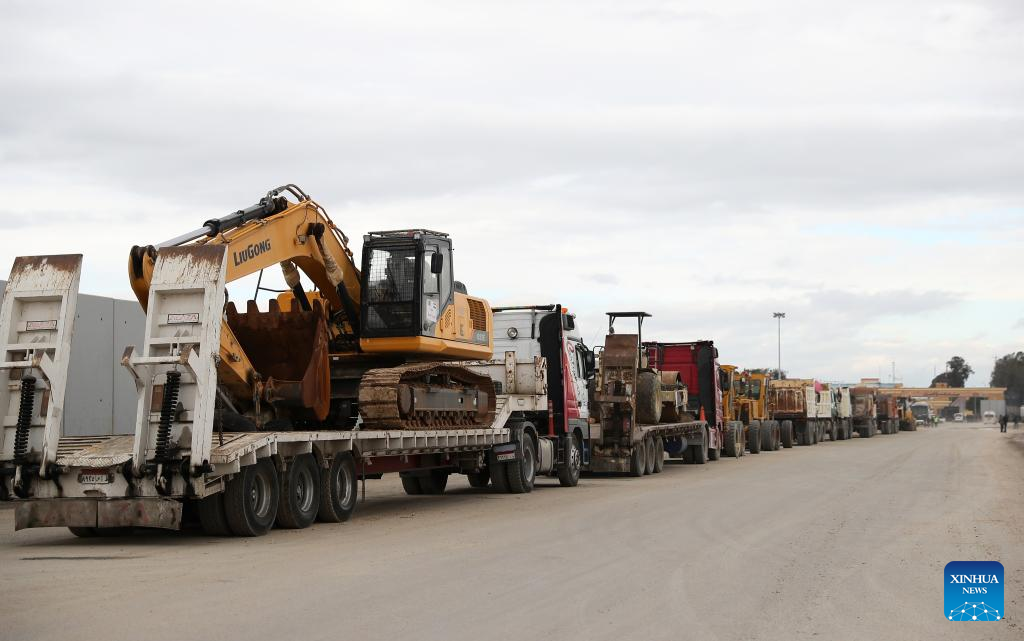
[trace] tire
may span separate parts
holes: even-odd
[[[286,471],[281,474],[281,489],[276,521],[278,527],[289,529],[303,529],[310,526],[315,520],[320,504],[321,481],[319,467],[314,456],[310,454],[303,454],[292,459]]]
[[[738,426],[734,423],[730,423],[726,428],[725,456],[729,457],[738,458],[739,454],[737,444],[737,429],[742,429],[742,427]]]
[[[467,478],[471,487],[476,488],[486,488],[490,481],[489,468],[483,468],[476,472],[471,472],[467,473]]]
[[[653,437],[648,437],[645,441],[645,446],[646,450],[645,455],[645,475],[650,475],[654,473],[655,446]]]
[[[198,515],[203,532],[210,536],[230,536],[232,533],[225,514],[224,505],[224,497],[223,493],[219,493],[205,497],[198,502]]]
[[[509,493],[508,468],[509,466],[503,463],[495,463],[489,466],[489,474],[493,490],[499,493]]]
[[[829,435],[830,441],[835,441],[839,440],[837,435],[839,430],[834,422],[829,422]]]
[[[762,421],[760,424],[760,450],[769,452],[773,451],[775,442],[775,433],[772,425],[770,421]]]
[[[246,466],[228,482],[224,497],[225,512],[230,529],[235,535],[251,537],[264,535],[270,530],[274,523],[277,513],[280,493],[279,476],[274,465],[268,457],[252,465]]]
[[[442,469],[431,469],[426,474],[422,474],[416,477],[420,485],[422,495],[440,495],[444,493],[449,476],[448,470]]]
[[[655,439],[655,448],[654,473],[659,473],[663,470],[665,459],[664,439],[660,436]]]
[[[401,473],[400,475],[403,488],[406,494],[412,496],[423,495],[423,490],[418,477],[410,473]]]
[[[349,520],[355,508],[357,501],[358,480],[354,458],[350,452],[342,452],[335,455],[327,472],[321,474],[320,506],[317,517],[319,521],[337,523]]]
[[[771,430],[773,439],[773,445],[772,450],[777,451],[782,448],[781,433],[781,429],[778,421],[770,421]]]
[[[508,476],[508,483],[509,491],[514,494],[519,494],[532,492],[536,477],[536,460],[535,447],[532,437],[524,432],[519,443],[520,457],[516,464],[510,465],[506,464]]]
[[[578,436],[572,433],[566,441],[565,463],[559,467],[557,474],[561,487],[574,487],[578,484],[582,468],[582,449]]]
[[[780,425],[780,439],[783,447],[788,449],[794,447],[793,432],[793,427],[792,422],[788,420],[783,420]]]
[[[702,444],[700,445],[692,445],[688,448],[690,455],[690,461],[694,464],[702,465],[707,463],[709,459],[709,440],[707,432],[704,430]]]
[[[762,447],[761,422],[759,421],[751,421],[748,429],[747,448],[751,454],[756,454],[760,453]]]
[[[636,378],[636,421],[640,424],[657,424],[661,421],[662,405],[660,397],[661,383],[657,373],[650,371],[639,371]]]
[[[646,471],[646,455],[647,449],[645,440],[632,446],[630,457],[630,464],[629,475],[635,477],[640,477],[644,475]]]

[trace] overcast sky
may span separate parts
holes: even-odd
[[[643,309],[653,313],[646,335],[669,340],[716,339],[723,361],[751,367],[776,364],[775,311],[784,311],[782,367],[794,375],[844,381],[879,375],[923,386],[953,353],[964,356],[978,372],[968,383],[987,384],[993,356],[1024,348],[1024,1],[946,2],[939,0],[628,2],[292,2],[145,2],[5,2],[0,36],[0,272],[19,254],[85,253],[82,292],[129,298],[126,261],[131,244],[155,244],[254,202],[271,187],[294,181],[315,197],[358,247],[365,231],[416,226],[445,230],[454,236],[456,277],[494,304],[561,303],[580,314],[587,342],[602,341],[607,309]]]

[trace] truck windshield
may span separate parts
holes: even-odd
[[[912,415],[917,419],[928,419],[929,407],[926,405],[918,405],[914,404],[911,408]]]

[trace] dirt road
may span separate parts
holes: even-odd
[[[667,465],[663,474],[644,478],[585,478],[577,489],[562,489],[548,479],[529,496],[495,495],[469,488],[459,476],[446,497],[405,497],[396,479],[368,482],[369,498],[349,524],[315,526],[307,531],[276,531],[261,539],[217,539],[194,534],[149,534],[97,541],[80,540],[59,529],[13,532],[13,512],[0,509],[0,640],[34,640],[333,639],[445,639],[449,641],[492,639],[870,639],[1024,639],[1024,441],[1019,434],[999,435],[998,429],[952,426],[800,448],[698,466]],[[950,560],[1000,560],[1006,568],[1006,620],[993,623],[952,623],[943,619],[943,567]]]

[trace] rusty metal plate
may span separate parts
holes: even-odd
[[[602,365],[610,367],[636,367],[638,356],[638,336],[634,334],[611,334],[606,336],[604,348],[601,358]]]
[[[142,498],[138,499],[123,499],[96,501],[96,522],[99,527],[143,527],[169,529],[176,530],[180,528],[182,508],[182,503],[174,500],[154,498]]]
[[[47,499],[18,502],[15,509],[15,530],[40,527],[95,527],[97,523],[97,501],[89,499]]]

